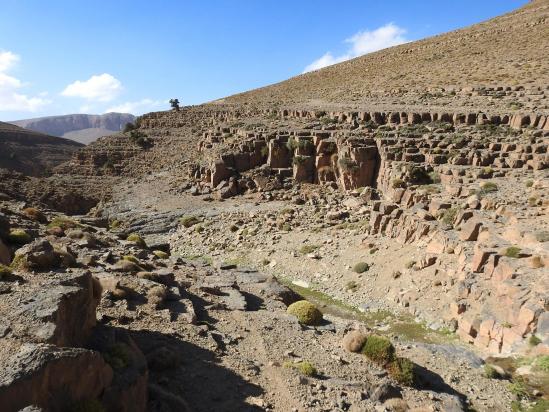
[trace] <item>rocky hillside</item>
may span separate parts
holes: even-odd
[[[108,113],[100,115],[76,114],[29,119],[15,121],[9,122],[18,126],[54,136],[64,137],[84,144],[88,144],[96,140],[97,138],[121,131],[127,123],[133,123],[136,117],[130,114],[116,113]]]
[[[133,130],[103,137],[75,152],[48,177],[34,177],[0,168],[0,409],[10,411],[286,411],[474,411],[537,412],[549,410],[549,126],[547,67],[547,1],[533,1],[518,11],[463,30],[382,51],[275,85],[208,104],[140,116]]]
[[[44,176],[50,174],[53,168],[63,162],[67,161],[73,153],[83,146],[76,142],[70,140],[44,134],[23,128],[7,123],[0,122],[0,168],[8,169],[32,176]]]
[[[372,110],[402,110],[430,108],[449,111],[465,109],[500,112],[510,110],[536,110],[548,113],[547,101],[540,100],[546,94],[549,81],[549,3],[545,0],[534,0],[519,10],[467,28],[376,52],[317,71],[298,76],[277,84],[226,98],[220,100],[225,103],[273,105],[288,105],[299,108],[348,108]]]

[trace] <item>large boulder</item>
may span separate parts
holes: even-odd
[[[41,407],[49,411],[61,411],[68,410],[76,403],[98,398],[111,383],[113,378],[113,371],[100,354],[96,352],[80,348],[61,348],[45,344],[28,344],[21,347],[20,351],[7,362],[0,371],[0,401],[1,409],[6,412],[16,411],[31,405]]]
[[[59,261],[59,257],[55,253],[54,248],[51,243],[44,239],[38,239],[17,250],[15,256],[13,266],[18,269],[49,270],[56,266]]]

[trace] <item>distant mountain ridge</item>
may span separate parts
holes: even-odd
[[[9,122],[10,123],[28,129],[54,136],[64,137],[83,144],[88,144],[100,137],[121,131],[124,127],[126,123],[131,123],[135,121],[136,117],[132,114],[120,113],[108,113],[101,115],[79,114],[75,114],[18,120]]]

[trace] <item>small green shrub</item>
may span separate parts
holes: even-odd
[[[480,192],[480,194],[485,194],[494,192],[498,191],[498,187],[496,183],[492,182],[485,182],[485,183],[481,185]]]
[[[229,229],[232,233],[236,232],[240,229],[239,228],[238,226],[233,224],[233,225],[230,226]]]
[[[109,225],[109,229],[112,230],[114,230],[120,227],[122,222],[116,219],[115,219],[111,221],[110,221]]]
[[[296,364],[296,368],[300,371],[300,373],[306,376],[313,376],[317,375],[317,371],[315,367],[308,361],[303,361]]]
[[[322,320],[322,313],[311,303],[305,300],[301,300],[293,303],[287,308],[287,313],[296,317],[299,322],[306,325],[318,325]]]
[[[86,400],[82,400],[75,403],[70,407],[70,412],[105,412],[106,410],[100,401],[96,399],[88,399]]]
[[[528,341],[530,346],[536,346],[540,344],[542,342],[540,338],[539,338],[535,335],[531,335]]]
[[[534,182],[531,180],[527,180],[525,184],[527,188],[528,188],[532,187]]]
[[[305,163],[307,159],[307,157],[305,156],[294,156],[293,161],[292,159],[292,164],[298,166]]]
[[[129,366],[131,362],[131,356],[128,348],[126,344],[121,343],[117,343],[110,348],[108,352],[103,353],[103,357],[108,364],[115,370],[123,369]]]
[[[429,174],[423,167],[419,167],[415,166],[410,168],[407,173],[409,181],[414,184],[426,184],[433,183]]]
[[[13,270],[23,270],[28,269],[29,265],[26,259],[23,255],[20,255],[16,254],[10,265],[10,269]]]
[[[14,229],[10,231],[10,232],[7,239],[10,243],[19,245],[23,245],[31,242],[32,240],[31,236],[24,230],[22,229]]]
[[[269,150],[268,146],[264,146],[262,147],[260,152],[263,157],[264,157],[268,156],[269,152]]]
[[[355,264],[353,268],[353,271],[360,274],[361,273],[363,273],[369,270],[370,266],[368,263],[364,262],[359,262]]]
[[[199,223],[199,219],[195,216],[193,216],[188,215],[180,218],[179,223],[186,228],[188,228],[198,223]]]
[[[139,246],[144,248],[147,247],[146,243],[142,237],[138,234],[136,233],[132,233],[125,239],[128,241],[134,243]]]
[[[300,248],[299,252],[304,255],[312,253],[319,248],[318,247],[317,245],[304,245]]]
[[[516,396],[516,398],[520,400],[525,399],[529,399],[530,395],[522,378],[517,378],[510,384],[509,384],[508,388],[511,393]]]
[[[484,366],[484,375],[486,378],[493,379],[498,379],[500,378],[500,374],[498,372],[492,365],[486,364]]]
[[[536,358],[535,362],[535,366],[536,368],[545,372],[549,372],[549,355],[544,355]]]
[[[11,268],[0,263],[0,279],[11,275],[12,273]]]
[[[405,187],[405,183],[402,179],[398,178],[394,178],[391,183],[391,187],[394,189],[399,188],[403,188]]]
[[[441,221],[446,225],[453,225],[454,222],[458,213],[459,209],[458,207],[453,207],[449,209],[446,209],[443,214]]]
[[[391,377],[401,384],[407,386],[413,386],[415,379],[415,364],[407,358],[398,357],[388,365],[388,371]]]
[[[344,157],[344,158],[339,159],[338,163],[341,169],[344,171],[350,172],[351,171],[358,170],[358,166],[357,162],[349,158]]]
[[[368,336],[364,345],[361,352],[373,361],[382,365],[386,365],[395,360],[395,349],[390,340],[384,337],[375,335]]]
[[[80,227],[82,226],[79,223],[72,219],[65,217],[56,217],[48,224],[47,228],[59,227],[64,230]]]
[[[521,249],[515,246],[511,246],[511,247],[506,248],[504,252],[504,256],[511,258],[519,258],[520,256]]]
[[[134,256],[132,255],[126,255],[122,257],[122,259],[133,263],[137,265],[141,264],[140,263],[138,259]]]
[[[157,258],[162,259],[167,259],[169,258],[169,254],[163,251],[159,250],[155,250],[152,252]]]

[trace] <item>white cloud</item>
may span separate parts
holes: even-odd
[[[19,56],[9,51],[0,51],[0,72],[7,72],[7,71],[15,66],[15,64],[19,62],[20,58]]]
[[[0,51],[0,111],[27,111],[34,112],[45,105],[49,104],[50,101],[41,97],[32,97],[21,93],[18,91],[26,85],[18,79],[7,73],[20,61],[20,57],[12,52],[8,51]]]
[[[167,101],[155,100],[145,98],[138,101],[131,101],[125,102],[115,106],[110,107],[104,111],[106,112],[104,113],[113,112],[140,114],[148,111],[152,111],[153,109],[168,105]]]
[[[90,101],[95,101],[106,102],[111,101],[118,96],[122,89],[122,85],[120,81],[113,76],[107,73],[103,73],[103,74],[91,76],[88,80],[82,81],[78,80],[68,85],[61,93],[63,96],[74,97],[80,97]]]
[[[360,56],[372,52],[404,43],[408,41],[405,37],[406,30],[392,23],[390,23],[371,31],[362,31],[345,40],[350,46],[346,53],[339,56],[333,56],[329,51],[318,59],[314,61],[305,68],[303,72],[304,73],[316,70]]]

